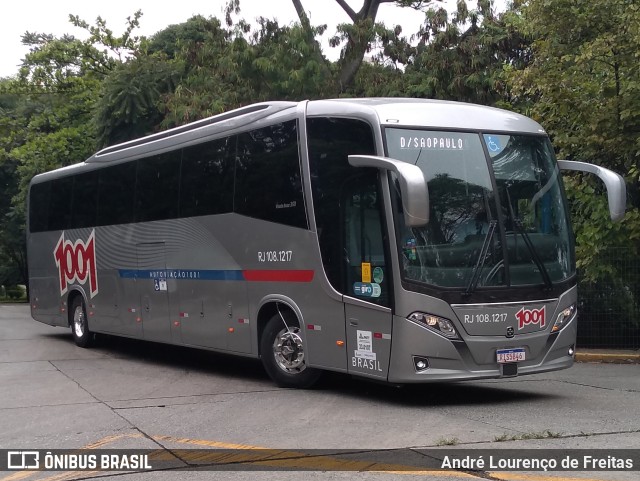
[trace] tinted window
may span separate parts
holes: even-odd
[[[48,219],[49,203],[51,183],[49,182],[32,185],[30,190],[29,213],[29,225],[31,232],[38,232],[47,230],[48,226]]]
[[[233,195],[234,167],[233,158],[229,156],[228,144],[235,148],[235,137],[216,140],[184,149],[182,161],[182,175],[180,191],[180,216],[184,217],[228,213],[233,211]]]
[[[72,228],[77,228],[94,226],[96,223],[98,192],[98,172],[95,171],[78,175],[74,178],[73,191],[73,197],[71,225]]]
[[[237,144],[234,207],[235,212],[252,217],[302,228],[308,228],[302,191],[297,135],[296,121],[290,121],[239,135]]]
[[[65,177],[51,181],[51,190],[49,208],[49,213],[48,230],[61,230],[68,229],[71,225],[72,196],[73,188],[73,177]]]
[[[382,216],[382,206],[377,169],[359,169],[360,173],[347,179],[343,184],[342,203],[343,241],[345,256],[345,293],[367,301],[386,306],[390,306],[390,271],[387,269],[384,228]]]
[[[341,234],[340,221],[345,214],[341,210],[341,206],[351,188],[349,183],[356,174],[361,175],[364,169],[357,169],[349,165],[347,156],[353,154],[375,155],[374,140],[371,127],[362,121],[347,119],[321,118],[310,118],[308,124],[310,169],[316,222],[320,244],[323,265],[328,279],[338,292],[351,292],[346,280],[348,267],[343,245],[344,240]]]
[[[133,221],[133,206],[136,172],[136,164],[134,161],[102,169],[99,174],[98,213],[97,225],[105,225],[127,223]]]
[[[180,151],[176,151],[138,160],[137,164],[136,187],[136,201],[135,218],[136,222],[141,222],[176,218],[178,214],[180,167]]]

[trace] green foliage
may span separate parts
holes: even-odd
[[[71,16],[70,21],[74,26],[85,29],[89,35],[87,40],[79,40],[68,34],[56,39],[53,35],[26,32],[22,42],[30,48],[17,77],[0,82],[0,183],[4,187],[0,193],[0,284],[27,283],[25,232],[25,209],[27,189],[31,178],[36,174],[85,160],[95,149],[96,145],[92,118],[102,81],[139,45],[139,39],[131,35],[142,13],[138,12],[133,19],[129,18],[127,28],[121,37],[114,36],[100,17],[93,27],[77,17]]]
[[[86,31],[89,37],[82,41],[67,33],[58,39],[50,34],[27,32],[22,36],[22,43],[30,48],[30,52],[27,54],[19,73],[19,77],[24,87],[31,87],[38,90],[60,91],[75,87],[72,78],[93,76],[101,79],[107,75],[121,62],[138,49],[140,38],[132,35],[133,30],[139,26],[139,19],[143,13],[137,11],[132,18],[127,18],[127,27],[122,36],[116,37],[101,17],[97,18],[95,27],[76,16],[70,15],[69,20],[72,25]]]
[[[21,105],[19,97],[7,92],[13,80],[5,80],[0,82],[0,91],[4,92],[0,96],[0,284],[16,284],[23,281],[26,270],[24,240],[24,231],[21,227],[23,223],[23,213],[14,209],[13,203],[14,197],[18,192],[19,178],[17,170],[19,162],[11,153],[14,148],[22,144],[28,131],[24,127],[21,116],[33,108],[33,105]]]
[[[608,264],[603,256],[610,247],[623,247],[631,255],[639,255],[638,249],[640,245],[640,211],[636,208],[629,208],[623,220],[615,223],[610,220],[606,193],[601,185],[594,185],[593,180],[587,176],[579,174],[569,176],[565,174],[564,181],[572,212],[572,219],[576,241],[577,268],[581,270],[583,279],[588,282],[594,282],[603,279],[614,277],[619,274],[612,265]]]
[[[13,98],[10,108],[5,108],[0,123],[0,181],[5,186],[0,193],[0,271],[0,284],[26,283],[25,208],[28,183],[34,175],[64,165],[75,163],[87,157],[95,147],[89,120],[89,108],[91,96],[84,91],[70,90],[64,93],[25,94],[23,84],[16,80],[3,85],[6,89],[5,96]]]
[[[360,10],[356,12],[345,0],[335,0],[350,18],[352,22],[338,25],[336,34],[328,41],[332,47],[341,47],[340,57],[336,65],[335,85],[338,95],[347,92],[353,85],[354,80],[367,54],[371,57],[375,57],[374,51],[385,46],[388,50],[386,55],[393,51],[401,51],[406,45],[406,39],[400,38],[401,27],[397,25],[394,29],[389,29],[377,21],[378,10],[382,3],[393,3],[397,6],[411,8],[421,13],[431,8],[432,0],[363,0]],[[300,0],[293,0],[301,20],[302,25],[305,26],[304,16],[300,12]],[[400,45],[392,45],[396,43]]]
[[[139,27],[142,12],[139,10],[134,13],[133,17],[127,17],[126,22],[127,25],[123,34],[119,36],[115,36],[112,30],[108,28],[105,20],[100,17],[97,18],[95,25],[91,25],[87,22],[75,15],[70,15],[69,20],[75,26],[83,29],[91,35],[83,42],[87,50],[80,55],[82,61],[89,65],[88,70],[93,70],[92,65],[100,64],[106,67],[110,70],[128,57],[136,52],[139,48],[142,38],[133,34],[134,30]],[[96,55],[98,48],[95,46],[101,46],[102,50]],[[92,48],[96,49],[95,53]]]
[[[154,131],[163,119],[162,104],[163,96],[173,91],[180,75],[180,66],[156,56],[139,55],[117,66],[101,84],[100,96],[93,114],[98,144],[101,147],[122,142],[143,136]]]
[[[602,0],[588,1],[559,0],[553,2],[539,0],[529,2],[522,12],[522,20],[519,24],[526,34],[534,39],[532,61],[526,68],[513,71],[509,77],[516,100],[528,101],[531,114],[543,122],[553,135],[555,144],[564,155],[597,162],[627,174],[632,166],[636,165],[640,150],[637,135],[640,130],[640,72],[638,68],[638,56],[640,5],[624,0],[606,1]]]
[[[16,301],[24,298],[25,293],[22,289],[15,285],[11,285],[5,289],[6,294],[6,298],[12,300],[12,301]]]
[[[392,65],[383,65],[377,62],[372,63],[366,62],[359,69],[352,86],[342,96],[357,97],[406,97],[404,77],[403,72],[399,69]]]
[[[171,27],[171,37],[176,39],[177,49],[162,50],[169,56],[177,72],[182,68],[182,76],[176,88],[162,96],[161,104],[164,109],[163,127],[178,125],[222,112],[226,110],[257,101],[314,98],[320,97],[331,91],[331,75],[323,57],[318,58],[312,45],[308,43],[307,31],[300,26],[281,26],[275,21],[260,17],[254,30],[243,19],[225,28],[216,18],[193,17],[184,24]],[[162,34],[151,39],[150,46],[156,51],[164,48],[166,37]],[[322,32],[323,28],[312,29],[314,35]]]
[[[469,10],[466,1],[457,2],[457,11],[451,15],[443,8],[427,11],[424,23],[417,34],[418,44],[414,47],[407,43],[403,52],[395,53],[398,58],[407,58],[406,81],[408,96],[463,101],[492,105],[503,99],[505,87],[500,76],[504,65],[517,65],[522,63],[526,57],[526,41],[517,30],[508,27],[501,16],[495,16],[491,0],[478,0],[476,9]]]

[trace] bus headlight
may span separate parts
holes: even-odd
[[[556,332],[561,330],[573,317],[576,311],[576,306],[574,304],[559,313],[552,329],[552,332]]]
[[[453,324],[450,320],[429,314],[418,312],[414,312],[407,317],[408,320],[415,322],[435,331],[449,339],[460,339],[460,338]]]

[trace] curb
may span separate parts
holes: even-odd
[[[618,352],[613,352],[609,351],[603,352],[588,352],[576,352],[575,357],[575,362],[590,363],[602,363],[625,364],[640,364],[640,353],[636,352],[628,352],[624,351]]]

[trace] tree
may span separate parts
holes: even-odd
[[[174,91],[181,72],[174,62],[167,61],[158,55],[148,55],[138,54],[117,66],[100,84],[100,95],[93,113],[93,120],[95,124],[98,148],[126,141],[146,135],[156,130],[163,120],[165,112],[162,107],[163,97]]]
[[[390,31],[382,24],[376,21],[380,5],[384,3],[393,3],[399,7],[407,7],[422,11],[430,5],[431,0],[363,0],[360,10],[355,10],[344,0],[335,0],[353,22],[337,25],[338,33],[329,41],[332,47],[342,46],[340,58],[337,64],[337,73],[335,79],[337,93],[345,92],[352,84],[366,54],[371,52],[374,44],[383,37],[389,35]],[[292,0],[308,42],[315,38],[307,15],[303,7],[302,0]],[[314,51],[317,58],[322,57],[321,50],[314,39]],[[402,30],[397,25],[393,31]]]
[[[0,96],[0,153],[0,285],[13,285],[23,282],[22,267],[27,268],[20,258],[25,251],[13,243],[18,237],[14,235],[16,223],[12,211],[12,200],[17,192],[18,179],[17,170],[18,163],[16,159],[11,157],[9,153],[14,147],[20,144],[23,133],[19,128],[19,122],[16,114],[19,98],[3,92]],[[5,91],[11,80],[0,80],[0,91]]]
[[[28,185],[35,174],[83,161],[96,149],[95,132],[92,117],[101,81],[127,56],[138,40],[130,34],[137,25],[140,12],[128,20],[128,27],[122,37],[115,37],[100,17],[92,27],[77,17],[69,16],[74,26],[86,29],[89,33],[88,40],[79,40],[68,34],[59,38],[48,34],[26,32],[22,42],[30,48],[17,77],[0,82],[0,181],[3,187],[0,197],[0,282],[21,283],[27,284],[25,233],[25,210]]]
[[[89,109],[86,103],[85,92],[45,93],[26,93],[17,81],[10,81],[2,85],[9,91],[3,95],[12,99],[11,105],[3,109],[0,122],[0,181],[4,185],[0,194],[0,266],[0,283],[16,284],[21,283],[28,285],[27,276],[25,234],[25,217],[26,195],[30,179],[36,174],[65,165],[69,165],[85,159],[94,148]]]
[[[226,27],[216,18],[193,17],[183,24],[170,27],[170,32],[160,32],[149,41],[150,49],[154,52],[164,52],[180,76],[175,89],[161,96],[161,104],[164,109],[162,127],[168,127],[192,121],[257,101],[315,98],[332,93],[330,72],[312,54],[313,47],[308,44],[307,32],[298,25],[280,26],[277,21],[261,17],[253,27],[243,20],[234,20],[229,12]],[[175,38],[177,48],[167,48],[166,38]],[[323,29],[313,29],[314,35]]]
[[[462,101],[491,105],[504,101],[505,89],[502,73],[505,65],[518,67],[526,64],[528,44],[525,38],[515,29],[508,26],[504,19],[505,15],[495,15],[492,0],[478,0],[476,9],[470,10],[465,1],[457,1],[457,10],[450,15],[444,8],[428,11],[423,25],[418,33],[418,44],[414,47],[409,44],[399,53],[406,58],[406,92],[410,96]]]
[[[525,34],[532,38],[532,62],[523,69],[515,69],[510,78],[517,101],[526,100],[530,105],[532,115],[544,120],[546,127],[553,131],[556,145],[570,154],[578,153],[586,160],[597,160],[615,170],[626,173],[634,165],[640,150],[640,145],[630,139],[640,132],[640,69],[637,62],[640,18],[640,6],[624,0],[604,1],[584,1],[560,0],[553,2],[534,0],[522,8],[522,20],[518,24]]]

